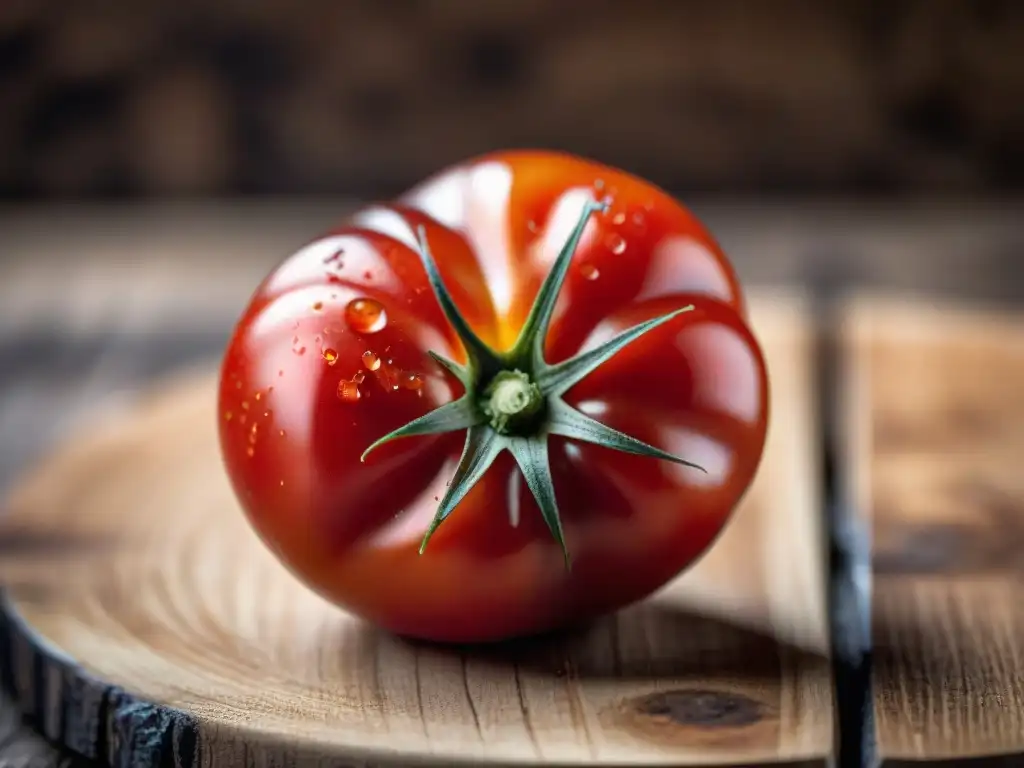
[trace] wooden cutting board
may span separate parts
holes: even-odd
[[[832,740],[817,459],[813,435],[810,315],[799,297],[762,293],[753,300],[753,317],[772,371],[773,416],[766,456],[755,484],[714,548],[700,563],[651,599],[591,626],[556,637],[486,649],[454,649],[407,642],[374,630],[308,593],[271,557],[246,526],[220,468],[215,437],[213,372],[204,369],[167,382],[130,412],[77,436],[24,480],[9,500],[0,530],[11,554],[0,565],[7,590],[0,630],[1,679],[49,738],[110,764],[224,765],[824,765]],[[1014,637],[1024,636],[1024,603],[1013,597],[1022,562],[1012,537],[1024,529],[1024,475],[1015,465],[1024,443],[1024,322],[1015,317],[873,299],[849,303],[846,343],[853,391],[849,413],[861,506],[876,526],[877,695],[881,752],[893,759],[1024,753],[1022,666]]]

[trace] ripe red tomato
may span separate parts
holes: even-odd
[[[218,414],[224,465],[247,516],[263,540],[294,574],[332,602],[395,633],[443,641],[483,641],[535,633],[614,610],[652,593],[696,560],[714,540],[755,474],[764,447],[768,407],[767,375],[761,351],[747,323],[741,289],[725,256],[695,216],[658,188],[621,171],[564,154],[526,151],[490,154],[451,168],[391,203],[370,206],[282,262],[257,289],[234,332],[222,363]],[[446,494],[467,440],[467,428],[388,441],[360,460],[372,443],[466,394],[466,384],[428,352],[473,367],[465,373],[476,441],[468,459],[492,449],[479,478],[454,478],[464,496],[438,527],[421,555],[421,542]],[[492,384],[497,367],[524,369],[523,381],[551,382],[547,368],[599,347],[620,331],[692,305],[631,341],[563,392],[570,427],[553,427],[558,409],[543,385]],[[553,277],[550,329],[534,327],[537,355],[509,357],[545,280],[565,262],[564,283]],[[601,424],[697,464],[699,468],[562,436],[596,430]],[[445,288],[483,350],[476,357],[438,298]],[[580,241],[557,260],[576,226]],[[491,417],[507,405],[511,427]],[[588,214],[585,205],[597,198],[608,206]],[[545,496],[547,467],[553,480],[554,500]],[[429,281],[426,265],[437,262],[438,281]]]

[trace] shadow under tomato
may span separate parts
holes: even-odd
[[[595,621],[558,632],[488,644],[450,645],[386,636],[374,628],[364,627],[366,643],[398,644],[415,655],[417,674],[428,668],[461,669],[476,690],[510,683],[518,694],[524,720],[543,724],[549,698],[564,698],[576,718],[585,709],[598,718],[601,726],[662,748],[700,751],[721,756],[715,763],[760,764],[770,755],[772,764],[820,766],[821,760],[778,762],[773,756],[790,748],[800,750],[821,740],[820,753],[827,754],[828,709],[806,713],[799,727],[810,730],[812,735],[789,733],[794,721],[783,718],[784,700],[791,700],[794,681],[827,697],[830,684],[828,660],[822,654],[783,643],[768,634],[697,614],[680,606],[649,601]],[[432,697],[430,675],[420,678],[419,696]]]
[[[778,678],[784,656],[828,664],[823,654],[782,642],[768,634],[690,611],[681,606],[652,602],[627,608],[615,614],[558,631],[500,642],[464,645],[448,645],[410,639],[402,639],[424,652],[461,655],[467,658],[497,665],[508,665],[537,673],[559,675],[569,672],[580,678],[625,678],[636,679],[693,678],[728,676],[743,680]]]

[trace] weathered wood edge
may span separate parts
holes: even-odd
[[[5,591],[0,596],[0,684],[44,737],[82,756],[116,768],[137,768],[148,765],[175,768],[192,768],[199,763],[199,727],[197,721],[185,712],[141,700],[118,687],[96,679],[34,632],[23,620]]]

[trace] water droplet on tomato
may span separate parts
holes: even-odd
[[[376,354],[369,350],[367,350],[361,355],[364,366],[369,370],[374,371],[378,370],[381,364],[380,359]]]
[[[251,445],[247,447],[246,452],[248,457],[251,458],[253,457],[255,452],[255,448]]]
[[[237,380],[239,381],[236,381],[235,388],[239,390],[242,388],[242,384],[241,380]]]
[[[262,393],[257,391],[254,395],[254,399],[257,401],[261,401]]]
[[[318,311],[322,310],[323,306],[323,302],[322,301],[318,301],[314,303],[313,302],[312,308],[314,311]]]
[[[580,266],[580,271],[584,278],[588,280],[596,280],[600,274],[599,270],[593,264],[585,263]]]
[[[240,404],[243,410],[247,410],[249,409],[249,405],[248,401],[244,401]]]
[[[603,179],[599,178],[594,181],[593,186],[595,190],[599,192],[604,189],[605,183]]]
[[[322,358],[326,361],[328,365],[333,365],[337,362],[338,356],[337,352],[333,349],[328,347],[322,350]]]
[[[346,307],[345,312],[346,323],[355,331],[361,333],[375,333],[387,326],[387,315],[385,309],[381,303],[373,299],[367,298],[353,299]]]
[[[415,391],[423,388],[424,380],[421,374],[413,372],[405,372],[401,378],[401,385],[406,389]]]
[[[230,411],[226,411],[223,416],[225,420],[226,421],[230,421],[233,417],[233,413]]]
[[[280,429],[279,432],[279,436],[283,438],[286,436],[286,432],[284,429]]]
[[[279,482],[279,486],[282,487],[285,485],[285,482],[282,478]]]
[[[242,425],[246,424],[247,420],[247,415],[244,413],[240,415],[239,420],[240,425]]]
[[[353,403],[359,400],[361,396],[357,381],[351,380],[343,380],[338,384],[337,393],[338,398],[347,403]]]
[[[613,234],[607,240],[607,246],[615,255],[620,255],[626,251],[626,242],[621,236]]]
[[[625,213],[621,212],[615,215],[612,219],[612,223],[616,225],[622,225],[625,221]]]
[[[528,231],[532,233],[538,233],[538,226],[537,222],[531,219],[527,221],[526,226]]]

